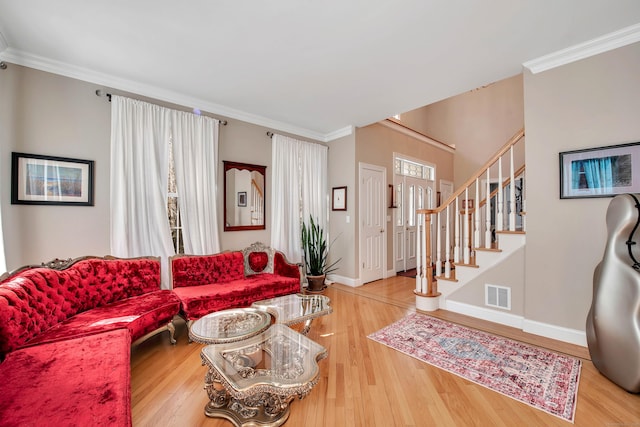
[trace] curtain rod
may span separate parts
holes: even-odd
[[[110,93],[106,93],[100,89],[99,89],[95,91],[95,93],[98,97],[102,97],[106,96],[109,102],[111,102],[112,96],[112,94]],[[218,118],[218,120],[221,125],[226,126],[228,122],[225,120],[219,120]]]

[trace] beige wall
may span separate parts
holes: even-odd
[[[527,319],[584,331],[592,294],[592,274],[597,263],[601,260],[606,240],[605,215],[610,198],[574,199],[559,199],[559,180],[558,153],[563,151],[640,141],[640,43],[619,49],[552,70],[533,75],[527,72],[524,76],[527,174],[527,226],[525,315]]]
[[[430,137],[456,147],[456,154],[454,160],[454,183],[456,189],[474,173],[501,147],[519,130],[524,127],[523,88],[523,80],[521,74],[492,84],[486,87],[470,91],[416,110],[401,114],[401,121]]]
[[[331,249],[330,256],[330,261],[341,259],[338,265],[338,270],[334,272],[336,279],[344,281],[344,278],[355,280],[359,274],[356,268],[358,257],[357,233],[358,213],[356,186],[355,151],[355,133],[333,141],[329,142],[328,165],[328,186],[330,190],[334,187],[347,186],[347,211],[330,211],[329,220],[329,234],[331,240],[336,239]],[[328,203],[331,205],[331,198]]]
[[[393,183],[393,153],[402,154],[437,165],[436,170],[436,184],[441,179],[453,181],[453,154],[429,144],[379,124],[373,124],[356,130],[355,170],[357,171],[357,164],[361,162],[386,168],[386,180],[388,184]],[[392,223],[387,220],[387,270],[394,270],[393,253],[393,240]],[[388,218],[393,218],[393,209],[387,209]]]
[[[96,85],[8,63],[8,68],[0,71],[0,191],[7,269],[11,270],[26,264],[40,263],[56,257],[65,258],[87,255],[104,255],[110,253],[109,229],[110,135],[110,104],[106,98],[95,96]],[[271,139],[265,134],[270,129],[236,120],[228,120],[228,125],[220,127],[218,191],[219,198],[218,211],[221,249],[240,249],[256,241],[270,242]],[[10,205],[11,151],[95,160],[95,206],[83,207]],[[222,205],[222,160],[239,161],[267,166],[266,230],[226,232],[222,231],[223,210]],[[108,90],[113,93],[126,95],[172,108],[189,111],[188,107],[178,106],[139,96]]]
[[[93,85],[62,77],[9,64],[7,69],[0,72],[0,109],[9,112],[2,127],[8,126],[8,133],[1,135],[2,200],[5,246],[8,270],[29,263],[37,263],[50,260],[56,257],[63,258],[85,255],[104,255],[109,253],[109,144],[110,124],[109,103],[95,95]],[[95,161],[95,206],[86,207],[10,205],[10,177],[11,151],[75,158]]]

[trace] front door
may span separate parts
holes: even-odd
[[[360,276],[363,284],[383,278],[385,265],[384,260],[386,251],[385,214],[385,177],[386,173],[385,168],[361,163],[360,169]]]
[[[417,217],[416,210],[433,207],[432,203],[433,195],[433,181],[429,181],[428,180],[405,176],[396,178],[400,181],[395,186],[395,194],[399,202],[396,213],[394,232],[396,251],[396,258],[395,265],[396,271],[404,271],[416,268],[418,215]]]

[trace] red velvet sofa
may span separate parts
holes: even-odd
[[[174,344],[173,316],[179,313],[180,301],[171,290],[160,290],[160,262],[158,258],[141,258],[129,259],[85,257],[76,260],[56,261],[42,267],[27,267],[0,277],[0,374],[2,385],[0,396],[0,425],[5,426],[75,426],[98,425],[131,426],[130,377],[130,346],[156,333],[169,329]]]
[[[230,308],[246,307],[257,301],[283,295],[300,292],[300,270],[298,265],[290,263],[282,253],[257,242],[241,251],[233,251],[210,255],[177,255],[170,258],[171,274],[171,282],[175,293],[181,301],[181,314],[190,326],[193,321],[209,313]]]

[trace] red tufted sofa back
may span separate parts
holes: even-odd
[[[57,270],[41,267],[24,270],[4,280],[0,285],[0,356],[22,346],[34,337],[60,322],[78,313],[130,297],[160,289],[160,262],[158,258],[114,259],[91,258],[79,261],[64,270]]]
[[[235,251],[233,252],[225,252],[213,255],[193,256],[180,256],[172,258],[171,262],[172,276],[172,283],[174,288],[181,287],[204,285],[215,283],[224,283],[245,278],[243,252]]]

